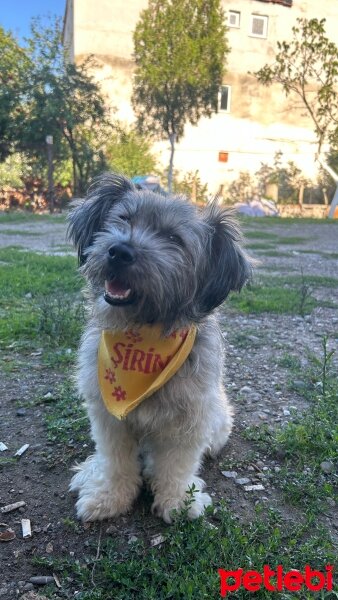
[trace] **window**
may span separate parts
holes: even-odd
[[[249,35],[253,36],[254,37],[267,38],[268,22],[268,17],[259,15],[252,14],[251,17],[250,27],[250,31]]]
[[[228,16],[228,26],[230,27],[239,28],[240,26],[240,12],[230,10]]]
[[[230,112],[231,92],[231,87],[227,85],[225,85],[220,88],[218,96],[218,111],[226,112]]]

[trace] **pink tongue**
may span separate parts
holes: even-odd
[[[106,289],[110,294],[115,295],[124,295],[127,291],[129,288],[116,281],[106,281],[105,285]]]

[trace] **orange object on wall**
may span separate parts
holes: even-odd
[[[218,158],[219,162],[228,162],[228,156],[229,156],[228,152],[221,151],[220,153],[219,151]]]

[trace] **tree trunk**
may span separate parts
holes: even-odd
[[[303,207],[304,189],[304,185],[305,184],[301,183],[299,190],[298,200],[300,209],[302,212]]]
[[[172,189],[173,169],[173,165],[175,146],[175,135],[174,133],[169,135],[169,139],[171,148],[170,159],[168,173],[168,191],[171,195]]]
[[[54,190],[53,167],[53,144],[49,143],[47,143],[47,147],[48,169],[48,202],[50,214],[54,212]]]
[[[328,217],[330,218],[334,218],[335,211],[338,206],[338,175],[319,155],[318,160],[319,162],[323,168],[332,178],[335,181],[336,187],[335,193],[331,203],[330,209]]]

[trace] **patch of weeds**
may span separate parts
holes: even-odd
[[[239,331],[233,333],[227,338],[229,342],[237,347],[244,348],[250,347],[251,348],[260,347],[265,341],[261,331],[257,331],[256,329],[249,328],[247,329],[243,329]]]
[[[81,401],[70,382],[66,382],[58,386],[53,395],[56,398],[48,404],[49,409],[45,416],[47,427],[48,438],[53,442],[71,445],[81,444],[88,441],[89,422]],[[39,402],[43,402],[43,397]]]
[[[257,454],[252,450],[247,451],[244,458],[235,458],[228,455],[219,465],[222,470],[237,470],[248,469],[246,468],[257,460]]]
[[[277,364],[282,367],[285,368],[289,369],[294,372],[298,373],[301,369],[301,362],[297,356],[291,354],[286,352],[278,359]]]
[[[75,533],[79,533],[82,529],[79,523],[80,522],[75,521],[69,517],[65,517],[61,519],[61,521],[64,526]]]
[[[71,296],[59,295],[52,298],[43,297],[38,304],[39,315],[38,330],[39,334],[55,347],[62,346],[69,348],[77,347],[78,341],[83,328],[85,313],[84,303],[76,297]]]
[[[223,506],[218,509],[213,524],[202,518],[192,522],[177,516],[172,526],[165,531],[163,545],[152,549],[146,541],[137,542],[120,551],[115,540],[107,539],[101,545],[100,554],[97,558],[83,556],[80,560],[55,560],[51,557],[34,560],[51,573],[56,572],[62,582],[64,592],[71,597],[69,576],[80,600],[127,600],[191,600],[217,598],[220,592],[219,568],[235,570],[240,567],[245,570],[256,570],[262,573],[265,563],[273,569],[281,563],[285,571],[296,569],[303,571],[306,563],[325,573],[325,565],[333,563],[334,551],[328,534],[325,530],[284,523],[278,514],[270,510],[263,516],[257,508],[255,518],[244,526]],[[272,594],[262,586],[254,595],[259,600],[269,600]],[[303,591],[291,594],[293,599],[313,600],[314,594]],[[247,600],[248,593],[242,586],[236,593],[238,600]],[[291,597],[283,594],[285,600]]]
[[[55,299],[63,295],[63,300],[66,305],[71,307],[71,303],[77,306],[78,302],[73,299],[75,294],[81,287],[81,280],[76,271],[76,259],[71,256],[46,256],[31,252],[22,251],[16,248],[0,248],[0,261],[5,263],[2,267],[0,283],[0,338],[3,346],[20,341],[21,346],[27,345],[27,342],[40,343],[38,338],[41,333],[40,321],[43,310],[40,305],[50,304],[53,308],[55,315]],[[74,314],[74,310],[70,313]]]
[[[311,295],[312,291],[311,288],[305,279],[302,268],[301,270],[301,280],[299,290],[299,314],[303,317],[304,317],[307,311],[308,304],[311,302]]]
[[[0,469],[9,465],[12,465],[16,463],[17,462],[17,458],[13,457],[4,457],[0,456]]]
[[[304,306],[301,290],[297,287],[293,287],[283,282],[282,278],[263,278],[259,281],[255,281],[249,284],[242,290],[240,294],[231,294],[228,301],[230,306],[245,313],[256,313],[269,312],[281,314],[299,314],[301,309],[305,313],[310,313],[317,304],[316,300],[310,295],[306,299],[306,306]]]
[[[309,402],[309,410],[300,416],[294,415],[293,419],[284,425],[273,430],[267,427],[252,428],[246,432],[246,437],[261,444],[265,450],[285,457],[284,468],[276,477],[289,501],[298,502],[311,511],[319,511],[321,500],[334,496],[337,479],[334,473],[338,458],[338,383],[335,371],[330,373],[334,351],[328,349],[328,340],[324,336],[322,358],[313,357],[313,363],[312,386],[304,387],[303,393]],[[333,466],[328,471],[323,471],[321,465],[324,461]]]
[[[338,287],[338,279],[332,277],[305,275],[302,271],[300,276],[270,276],[260,275],[260,277],[252,280],[248,285],[244,287],[240,294],[232,293],[229,297],[228,304],[234,308],[246,313],[254,313],[271,312],[281,314],[297,314],[304,316],[312,311],[315,306],[326,306],[330,307],[334,306],[331,302],[323,300],[320,301],[315,299],[312,294],[314,288],[323,286],[328,287]]]

